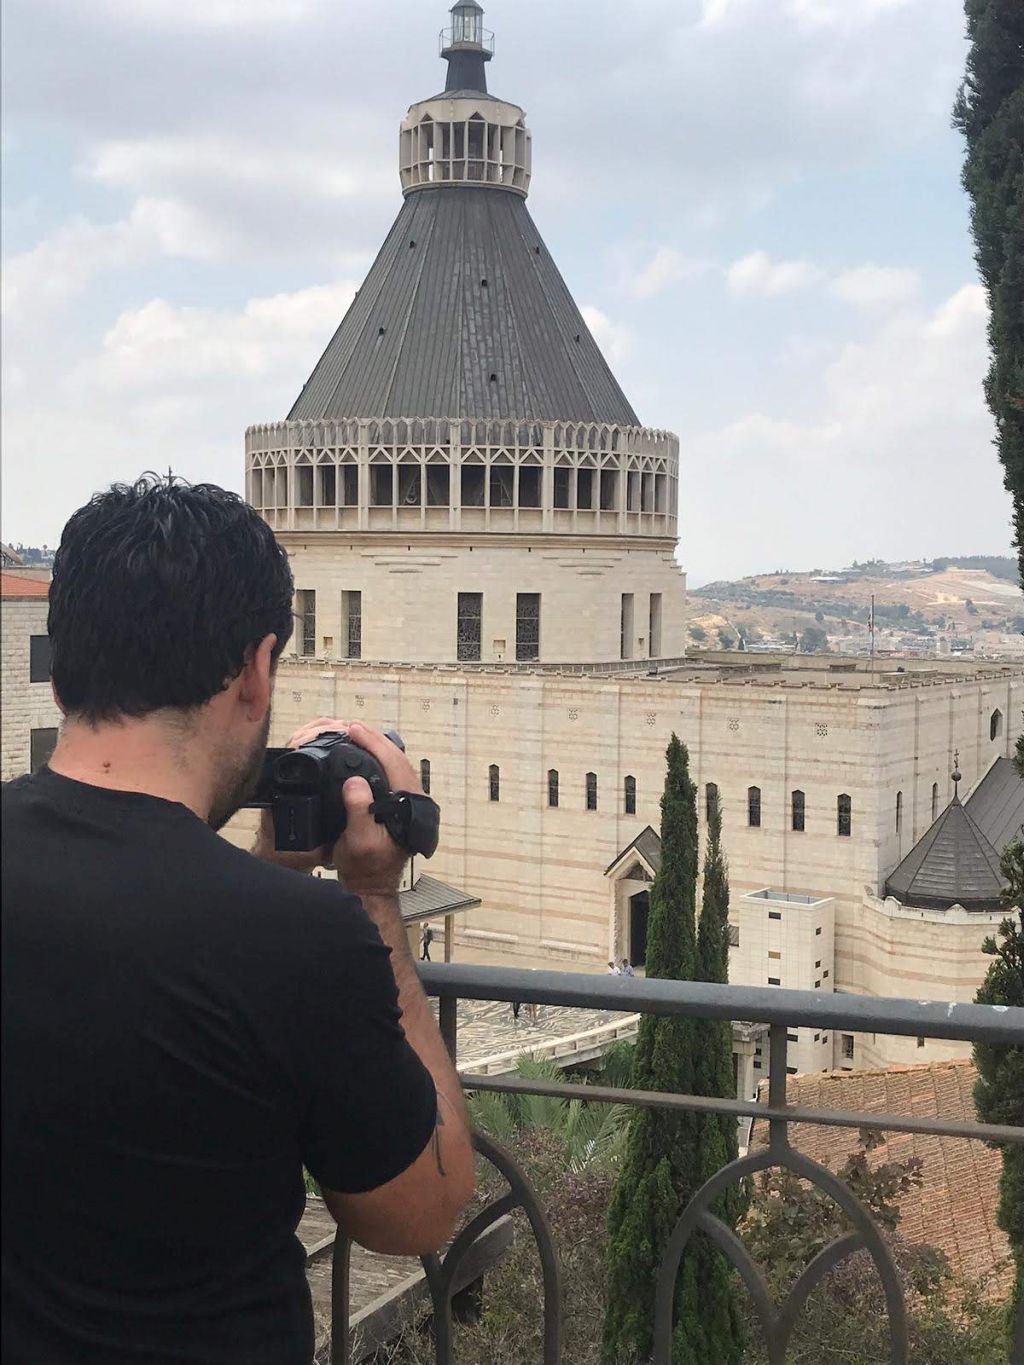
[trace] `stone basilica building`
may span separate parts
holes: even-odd
[[[445,90],[412,106],[401,126],[399,166],[404,203],[367,279],[285,420],[253,426],[246,435],[246,493],[289,551],[296,577],[298,630],[276,686],[275,743],[317,713],[398,727],[444,815],[443,841],[430,876],[467,889],[453,931],[460,960],[601,971],[612,957],[643,965],[649,886],[660,864],[659,813],[666,743],[674,730],[687,743],[702,805],[717,788],[732,875],[733,980],[746,984],[950,1000],[971,998],[987,964],[979,946],[1000,918],[998,856],[1024,820],[1024,788],[1009,762],[1024,703],[1024,673],[1013,665],[687,653],[685,582],[675,559],[680,475],[678,438],[643,426],[605,361],[527,207],[533,146],[522,108],[487,91],[493,43],[476,0],[455,4],[441,48],[449,72]],[[800,1032],[793,1059],[801,1072],[956,1056],[958,1044]]]

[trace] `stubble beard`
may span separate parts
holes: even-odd
[[[261,730],[254,739],[250,748],[243,754],[232,752],[226,755],[220,782],[213,796],[207,822],[212,829],[219,832],[233,817],[255,795],[263,768],[271,727],[271,716],[269,708]]]

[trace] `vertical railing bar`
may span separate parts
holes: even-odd
[[[330,1365],[351,1365],[351,1348],[349,1327],[350,1317],[350,1280],[351,1242],[338,1228],[335,1238],[332,1262]]]
[[[781,1024],[771,1024],[770,1030],[769,1065],[769,1102],[773,1108],[788,1109],[787,1088],[787,1070],[788,1050],[787,1027]],[[789,1149],[788,1118],[769,1120],[769,1147],[773,1154]]]
[[[441,1035],[453,1064],[457,1061],[458,1003],[458,997],[450,995],[442,995],[439,1000],[439,1026]]]

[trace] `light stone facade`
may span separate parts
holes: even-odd
[[[312,714],[357,718],[400,729],[414,761],[430,760],[432,789],[445,814],[442,844],[431,871],[479,896],[484,904],[458,924],[455,947],[459,960],[597,971],[630,953],[630,899],[646,886],[625,859],[619,884],[605,873],[648,825],[658,829],[665,746],[674,729],[687,744],[703,817],[706,784],[719,787],[739,946],[733,953],[734,981],[759,986],[774,978],[793,988],[946,999],[969,999],[985,971],[980,943],[992,930],[993,915],[893,912],[878,901],[888,875],[932,822],[933,787],[942,811],[952,796],[952,754],[958,748],[966,791],[985,774],[996,757],[1011,754],[1017,731],[1012,723],[991,741],[990,716],[1020,717],[1024,703],[1024,670],[908,661],[905,672],[870,675],[866,661],[762,658],[616,676],[606,672],[515,671],[282,661],[276,690],[275,733],[279,743]],[[952,1054],[944,1043],[920,1053],[914,1041],[856,1039],[857,1065]],[[822,955],[809,950],[807,903],[826,918]],[[775,895],[798,897],[781,922],[767,919]],[[805,793],[805,830],[792,829],[792,792]],[[851,797],[850,836],[838,834],[839,796]],[[760,788],[761,827],[750,827],[750,788]],[[833,1053],[816,1068],[846,1065],[841,1040],[831,1039]],[[636,779],[636,815],[625,814],[625,778]],[[598,810],[586,810],[586,778],[597,776]],[[803,1066],[819,1055],[812,1037],[799,1041]],[[558,772],[559,807],[549,806],[549,772]],[[491,800],[491,767],[498,768],[498,801]],[[901,828],[896,832],[896,792],[903,792]]]
[[[0,757],[0,780],[7,781],[30,771],[33,732],[56,730],[62,718],[54,701],[49,681],[30,681],[31,637],[46,637],[48,605],[45,597],[20,598],[6,596],[6,590],[1,605],[2,657],[2,697],[0,703],[2,710],[2,753]]]

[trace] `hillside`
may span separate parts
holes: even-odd
[[[824,647],[824,635],[833,649],[856,650],[869,648],[871,599],[875,599],[876,648],[911,651],[934,650],[988,654],[1024,652],[1024,596],[1016,581],[1016,562],[991,556],[936,560],[926,564],[886,564],[877,561],[837,571],[818,571],[809,574],[773,573],[731,582],[713,583],[691,592],[691,640],[714,647],[743,638],[751,645],[794,644],[808,633],[806,647]]]

